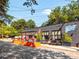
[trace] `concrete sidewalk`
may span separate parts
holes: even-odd
[[[52,45],[45,44],[41,44],[41,46],[50,47],[51,48],[62,49],[60,50],[64,49],[62,50],[73,51],[74,52],[79,51],[79,48],[75,47],[66,46],[62,46]]]
[[[62,46],[53,45],[43,44],[42,43],[41,47],[38,47],[38,49],[41,49],[51,51],[59,52],[64,53],[73,59],[79,59],[79,51],[78,50],[79,48],[75,47]]]
[[[2,38],[4,39],[0,39],[0,41],[9,42],[10,42],[14,41],[10,38]]]

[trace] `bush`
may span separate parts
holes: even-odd
[[[63,40],[64,42],[68,42],[71,43],[72,41],[72,37],[66,33],[64,33]]]
[[[35,35],[37,39],[38,40],[42,40],[42,36],[41,33],[39,33]]]

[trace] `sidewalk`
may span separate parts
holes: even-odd
[[[78,52],[79,48],[75,47],[62,46],[52,45],[45,44],[41,44],[41,47],[38,47],[38,49],[42,49],[45,50],[58,52],[65,53],[65,54],[73,59],[79,59],[79,50]]]
[[[10,38],[2,38],[4,39],[0,39],[0,41],[8,42],[12,42],[12,39]]]
[[[41,46],[43,46],[53,48],[65,50],[71,51],[75,52],[79,50],[79,48],[75,47],[66,46],[62,46],[52,45],[45,44],[41,44]]]

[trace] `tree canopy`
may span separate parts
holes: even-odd
[[[24,6],[31,7],[31,14],[32,16],[34,12],[35,14],[35,8],[34,10],[33,5],[38,5],[37,1],[35,0],[26,0],[23,5]]]
[[[29,28],[34,28],[36,26],[35,22],[31,19],[27,21],[26,21],[23,19],[18,19],[17,21],[13,21],[11,24],[11,26],[15,28],[17,31],[18,29],[18,33],[19,32],[23,31],[26,27]]]
[[[79,11],[79,5],[78,2],[75,1],[73,1],[69,4],[65,6],[63,6],[62,8],[60,6],[55,8],[54,10],[51,10],[51,12],[50,15],[48,15],[49,20],[47,22],[44,23],[44,26],[52,25],[52,24],[59,24],[59,23],[71,22],[71,21],[79,20],[79,12],[78,11]],[[42,26],[43,26],[43,25]]]
[[[27,24],[25,20],[23,19],[18,19],[17,21],[13,21],[11,24],[12,28],[13,27],[20,32],[21,31],[27,26]]]
[[[16,29],[12,28],[14,27],[8,26],[3,26],[3,31],[2,29],[3,35],[8,36],[15,36],[17,33]]]
[[[35,28],[36,26],[35,22],[31,19],[27,21],[27,24],[28,28]]]
[[[8,9],[8,1],[10,0],[0,0],[0,16],[5,16]]]

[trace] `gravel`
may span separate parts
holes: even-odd
[[[24,46],[20,46],[9,43],[4,42],[0,41],[0,59],[73,59],[68,56],[64,54],[66,53],[61,52],[51,51],[43,50],[42,48],[42,50],[34,48]]]

